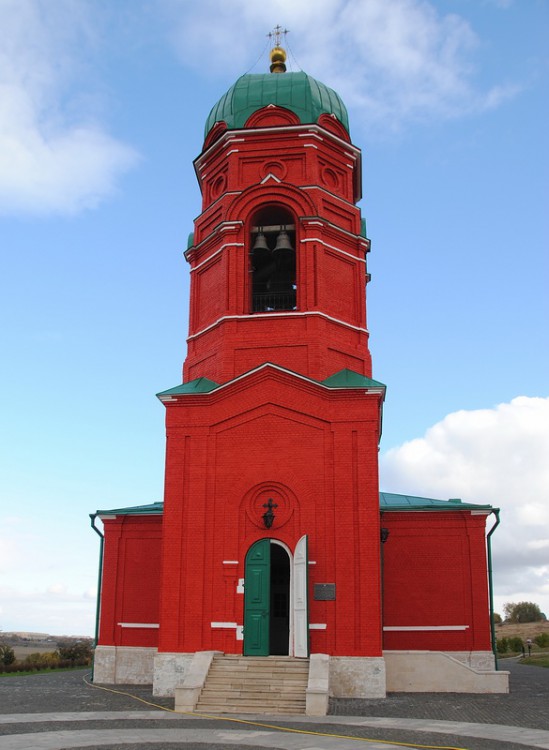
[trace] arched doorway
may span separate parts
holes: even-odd
[[[284,546],[274,540],[262,539],[255,543],[249,550],[246,557],[245,570],[244,605],[244,655],[267,656],[271,654],[288,655],[290,646],[290,588],[291,568],[290,555]]]
[[[285,545],[273,539],[262,539],[254,543],[247,552],[245,563],[244,604],[244,635],[243,654],[251,656],[285,655],[308,656],[307,555],[307,536],[299,540],[293,557]]]

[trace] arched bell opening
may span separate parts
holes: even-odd
[[[295,225],[293,217],[289,211],[280,206],[270,205],[257,212],[253,217],[250,236],[250,267],[252,281],[251,304],[251,312],[265,312],[281,310],[295,310],[297,290],[296,283],[296,246]]]

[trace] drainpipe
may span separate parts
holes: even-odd
[[[104,536],[95,525],[97,514],[90,514],[91,526],[94,531],[99,535],[100,539],[99,565],[98,572],[97,598],[96,607],[95,625],[94,644],[94,650],[97,645],[99,633],[99,621],[101,594],[102,578],[103,564]],[[94,670],[95,654],[92,663],[91,681],[93,682],[94,674]]]
[[[492,648],[494,656],[496,670],[498,670],[497,646],[496,639],[494,617],[493,594],[492,565],[491,542],[491,537],[500,522],[499,513],[499,509],[494,509],[492,512],[494,513],[496,520],[493,526],[487,536],[487,553],[488,573],[489,595],[489,607],[491,631]]]

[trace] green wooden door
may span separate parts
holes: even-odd
[[[263,539],[255,543],[247,553],[245,567],[244,606],[244,643],[243,654],[250,656],[269,656],[270,587],[270,539]]]

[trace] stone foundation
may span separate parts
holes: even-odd
[[[93,681],[100,684],[151,684],[153,680],[153,665],[157,649],[144,647],[102,646],[96,646],[94,658]]]
[[[509,671],[494,671],[494,658],[492,652],[441,652],[419,651],[384,651],[387,674],[387,692],[434,692],[473,693],[509,693]]]
[[[153,686],[153,695],[160,697],[173,697],[175,694],[175,688],[183,686],[187,674],[190,669],[194,655],[193,653],[157,653],[154,659],[154,679],[152,680]]]
[[[385,663],[383,657],[335,657],[331,656],[329,661],[330,669],[330,694],[335,698],[386,698],[386,686]]]
[[[494,655],[490,652],[385,651],[383,657],[329,657],[322,655],[312,655],[312,660],[319,660],[309,687],[312,711],[321,711],[320,707],[312,708],[313,698],[319,705],[327,700],[325,685],[327,673],[329,669],[329,695],[335,699],[361,699],[384,698],[387,692],[424,692],[509,693],[509,672],[494,670]],[[182,687],[191,669],[194,653],[157,653],[157,648],[98,646],[95,651],[93,680],[99,684],[153,684],[153,696],[173,697],[177,687]]]

